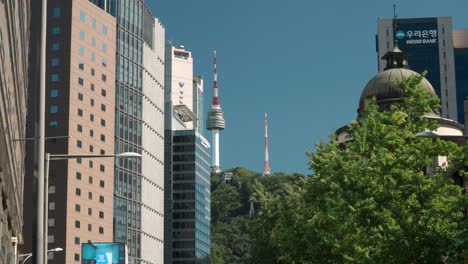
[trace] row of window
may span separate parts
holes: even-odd
[[[75,193],[76,195],[81,197],[81,190],[80,188],[76,188]],[[99,197],[99,201],[100,203],[104,203],[104,196],[100,195]],[[88,197],[91,201],[92,199],[93,194],[92,192],[88,192]]]
[[[86,12],[82,11],[80,11],[80,20],[81,22],[86,23],[87,18],[86,20],[87,15]],[[101,31],[104,36],[107,36],[108,34],[108,27],[105,25],[102,26],[102,31]],[[94,29],[96,29],[96,20],[95,18],[91,18],[91,22],[93,30]]]
[[[88,162],[89,164],[89,168],[94,168],[94,164],[93,160],[89,160]],[[100,164],[99,168],[101,172],[105,172],[105,166],[101,164]],[[82,160],[81,158],[77,158],[76,160],[78,164],[82,164]],[[103,155],[102,153],[105,152],[101,150],[101,153]]]
[[[58,95],[58,91],[57,89],[53,89],[52,91],[51,89],[51,97],[56,97]],[[83,94],[79,92],[77,97],[79,101],[84,101],[84,96]],[[106,110],[106,106],[105,104],[101,104],[101,111],[105,112]],[[95,101],[92,97],[90,100],[90,105],[93,106],[95,105]]]
[[[84,79],[80,77],[78,79],[78,83],[80,86],[84,86]],[[102,74],[101,77],[102,81],[106,82],[107,78],[105,74]],[[106,91],[105,89],[101,89],[101,94],[104,98],[106,95]],[[95,88],[94,84],[91,84],[91,89],[93,92]],[[56,77],[57,79],[58,82],[58,73]]]
[[[81,180],[82,178],[82,174],[80,172],[76,172],[76,178],[77,180]],[[100,180],[99,185],[102,188],[106,187],[105,186],[105,182],[102,180]],[[93,184],[93,177],[91,176],[89,176],[88,180],[89,184]]]
[[[79,34],[79,38],[84,41],[85,39],[85,33],[84,31],[80,31]],[[103,43],[105,44],[102,44],[101,49],[102,52],[105,53],[107,52],[107,44]],[[94,48],[96,45],[96,39],[93,37],[91,37],[91,44]]]
[[[75,211],[77,212],[81,212],[81,205],[79,204],[75,204]],[[104,219],[104,213],[103,211],[99,211],[99,218]],[[92,208],[88,208],[88,215],[91,216],[92,216]]]

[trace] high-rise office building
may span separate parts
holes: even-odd
[[[116,153],[131,151],[142,154],[142,159],[126,160],[119,160],[115,165],[114,220],[114,241],[127,243],[130,263],[163,263],[164,225],[164,105],[163,97],[164,85],[164,27],[159,20],[155,20],[149,8],[144,0],[116,0],[117,42],[116,72],[115,147]]]
[[[76,0],[70,1],[48,0],[46,62],[46,137],[69,136],[69,139],[46,140],[46,152],[57,154],[114,154],[115,65],[115,18],[103,9],[87,0]],[[101,242],[113,240],[113,192],[114,184],[113,173],[114,161],[111,157],[99,159],[73,159],[50,162],[49,176],[48,233],[48,248],[63,247],[63,252],[48,254],[49,263],[81,263],[81,242]],[[29,151],[25,192],[25,216],[29,221],[26,234],[28,238],[22,251],[31,252],[33,232],[31,227],[35,205],[33,201],[33,169],[34,152]],[[39,50],[32,44],[28,103],[30,124],[34,124],[36,93],[38,91],[37,62]],[[35,20],[32,24],[31,32],[40,32],[40,24]],[[31,43],[37,43],[39,34],[33,33]],[[34,126],[28,128],[29,137],[34,136]],[[33,16],[41,13],[35,10]]]
[[[437,94],[441,99],[441,113],[444,118],[456,120],[458,116],[457,109],[457,89],[455,75],[454,43],[453,39],[452,22],[451,17],[436,17],[432,18],[385,19],[378,19],[378,27],[376,39],[379,72],[383,71],[385,67],[385,61],[381,59],[385,53],[392,49],[394,40],[398,40],[398,47],[407,54],[411,69],[417,72],[427,71],[426,77],[433,86]]]
[[[165,166],[165,263],[210,263],[210,144],[203,136],[203,118],[203,81],[201,77],[193,77],[193,63],[191,53],[182,46],[175,47],[170,44],[166,46],[166,98]]]
[[[71,136],[71,139],[58,139],[46,142],[46,151],[52,153],[81,154],[116,154],[126,152],[136,152],[142,155],[141,159],[117,159],[107,158],[52,161],[50,165],[49,214],[49,247],[63,247],[65,252],[49,254],[49,263],[80,263],[81,242],[126,242],[131,263],[163,263],[164,165],[164,26],[153,16],[143,0],[126,1],[114,0],[75,0],[69,1],[49,0],[48,9],[47,67],[47,136]],[[35,98],[36,85],[32,84],[29,89],[31,98]],[[32,194],[32,176],[28,185]],[[28,206],[33,209],[31,197]],[[23,250],[30,252],[31,245]],[[32,164],[29,169],[32,175]],[[33,133],[33,126],[29,131]]]
[[[465,121],[464,101],[468,98],[468,29],[462,30],[453,30],[453,41],[454,51],[456,84],[457,90],[457,102],[458,122],[462,124],[465,123],[465,126],[468,126],[468,125]]]
[[[2,67],[0,67],[0,115],[0,146],[2,153],[0,160],[0,242],[1,246],[0,255],[0,263],[16,263],[16,248],[18,243],[22,243],[26,238],[23,234],[23,194],[25,146],[25,141],[12,141],[16,139],[24,139],[26,135],[26,114],[25,110],[27,98],[26,88],[28,83],[27,74],[28,63],[29,19],[30,1],[22,0],[7,0],[0,2],[0,59]]]

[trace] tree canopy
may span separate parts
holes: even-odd
[[[461,263],[463,256],[467,256],[468,236],[467,220],[463,212],[468,202],[460,186],[454,184],[453,175],[466,176],[468,149],[449,141],[416,137],[417,132],[436,130],[438,124],[423,116],[439,109],[439,98],[431,97],[428,92],[417,87],[423,76],[414,76],[400,82],[404,97],[385,111],[380,111],[374,100],[368,100],[360,117],[347,127],[352,140],[344,144],[338,142],[334,133],[328,143],[323,142],[317,145],[314,152],[309,152],[310,167],[315,173],[312,177],[284,183],[273,191],[268,189],[260,182],[255,183],[254,201],[260,206],[252,225],[252,236],[254,240],[253,263],[449,263]],[[447,157],[447,165],[434,168],[434,157]]]

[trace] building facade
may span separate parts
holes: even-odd
[[[385,67],[385,61],[381,59],[386,52],[391,51],[394,42],[396,39],[401,50],[408,54],[411,69],[420,73],[427,71],[426,77],[433,86],[438,96],[441,100],[441,113],[444,118],[457,119],[457,90],[455,76],[455,70],[452,21],[451,17],[436,17],[434,18],[383,19],[379,19],[376,40],[379,73],[383,71]]]
[[[48,0],[48,8],[46,58],[46,137],[69,136],[69,139],[46,140],[46,152],[54,154],[114,154],[115,64],[115,17],[88,0],[76,0],[70,1]],[[64,248],[63,252],[53,252],[48,254],[49,263],[81,263],[81,242],[104,242],[113,240],[113,188],[114,184],[113,173],[114,161],[111,157],[99,159],[74,159],[50,162],[49,176],[48,233],[48,248]],[[33,219],[34,205],[33,151],[28,151],[27,164],[27,175],[25,191],[25,217]],[[28,109],[34,109],[39,80],[34,72],[38,72],[37,62],[39,50],[31,44],[31,59]],[[33,227],[25,228],[28,239],[21,251],[32,252]],[[40,32],[40,23],[32,23],[32,32]],[[34,136],[34,127],[28,127],[29,136]],[[38,34],[31,36],[31,43],[36,43]],[[29,111],[28,119],[34,120],[34,112]]]
[[[455,59],[455,70],[457,93],[457,104],[458,122],[462,124],[467,124],[465,120],[464,102],[468,97],[468,30],[464,29],[465,30],[454,30],[453,33],[454,57]]]
[[[0,1],[0,92],[0,133],[0,147],[3,151],[0,160],[0,263],[17,263],[16,252],[18,243],[22,244],[28,238],[23,233],[23,192],[25,171],[24,165],[26,150],[24,141],[12,141],[16,139],[22,139],[26,137],[26,112],[27,94],[26,89],[28,82],[27,74],[28,68],[29,20],[30,2],[23,0]]]
[[[210,263],[210,144],[203,136],[203,77],[193,77],[193,62],[191,53],[182,46],[174,46],[170,44],[166,46],[166,86],[165,97],[166,111],[165,152],[165,245],[165,263]]]
[[[115,149],[116,153],[120,153],[130,151],[142,154],[142,158],[133,160],[119,160],[115,165],[114,173],[115,181],[114,204],[114,241],[127,243],[130,263],[163,263],[163,252],[164,236],[163,232],[164,204],[164,106],[163,98],[164,82],[164,27],[159,20],[155,20],[149,8],[144,0],[115,0],[115,7],[117,27],[116,48],[116,68]]]

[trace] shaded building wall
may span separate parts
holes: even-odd
[[[0,160],[0,263],[14,263],[16,256],[15,247],[18,243],[22,244],[27,237],[23,235],[23,225],[24,221],[23,214],[23,192],[25,171],[24,166],[26,150],[24,141],[11,141],[15,139],[22,139],[26,137],[26,116],[27,90],[28,78],[27,80],[29,31],[29,20],[30,2],[21,0],[0,1],[0,119],[0,147],[3,151]]]

